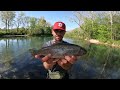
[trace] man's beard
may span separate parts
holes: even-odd
[[[61,36],[55,36],[55,40],[57,41],[61,41],[63,37]]]

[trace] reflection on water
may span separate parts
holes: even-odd
[[[0,67],[0,72],[2,72],[10,68],[11,68],[11,64],[9,63],[12,63],[14,58],[18,58],[19,60],[20,55],[24,54],[26,52],[31,48],[36,48],[36,49],[40,48],[43,43],[51,39],[51,37],[46,38],[42,37],[21,37],[17,38],[4,38],[0,39],[0,65],[1,69]]]
[[[9,38],[1,39],[0,42],[0,57],[4,58],[2,59],[0,59],[0,61],[4,59],[5,61],[10,55],[12,57],[17,56],[27,51],[28,49],[33,48],[37,48],[37,49],[41,47],[42,44],[52,38],[37,37],[27,37],[29,38],[25,37],[27,38],[22,37],[20,38],[12,38],[14,39]]]
[[[30,78],[26,75],[32,76],[30,75],[39,77],[39,75],[40,73],[42,78],[44,77],[45,73],[42,72],[45,72],[40,61],[41,60],[36,60],[32,57],[28,51],[29,49],[33,48],[38,49],[46,42],[52,39],[52,37],[21,37],[17,38],[0,38],[0,73],[6,72],[2,75],[8,77],[7,73],[10,71],[9,78],[12,78],[15,74],[16,75],[22,78],[25,77]],[[71,70],[72,74],[71,78],[81,78],[86,76],[86,78],[91,75],[93,76],[96,75],[100,77],[98,78],[120,78],[120,68],[119,70],[120,64],[120,49],[118,48],[113,48],[100,45],[91,44],[84,41],[79,40],[75,40],[69,39],[64,38],[64,40],[75,44],[80,45],[87,49],[88,53],[80,58],[79,59],[73,66],[73,67]],[[37,69],[39,73],[39,74],[34,74],[30,72],[36,72]],[[99,73],[97,74],[92,74],[96,71],[95,70]],[[86,74],[84,73],[82,72],[86,72]],[[14,72],[14,75],[13,74],[12,72]],[[84,64],[82,63],[85,62]],[[78,76],[81,75],[83,76]]]

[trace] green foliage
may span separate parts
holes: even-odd
[[[120,24],[119,26],[120,20],[120,15],[119,13],[113,14],[112,10],[110,14],[105,12],[100,13],[89,11],[91,12],[86,12],[88,13],[88,17],[86,14],[86,16],[80,13],[78,13],[77,17],[78,21],[82,21],[84,22],[80,25],[80,28],[75,28],[75,29],[71,31],[66,33],[65,36],[68,37],[84,39],[97,39],[105,42],[111,39],[116,40],[120,40]],[[16,17],[16,12],[10,11],[1,11],[1,20],[4,24],[5,29],[6,33],[0,33],[2,36],[2,34],[23,35],[27,34],[28,35],[38,35],[51,34],[51,27],[52,27],[50,23],[46,21],[44,17],[37,18],[33,17],[29,17],[24,14],[23,12],[19,13],[18,12],[18,17],[17,17],[15,22],[14,18]],[[13,29],[9,29],[10,25],[12,28],[12,24],[14,26],[16,26],[17,27]],[[110,15],[112,15],[112,26],[111,24],[111,20]],[[4,29],[0,29],[3,31],[4,31]],[[21,25],[22,27],[22,28],[20,27]],[[77,24],[79,24],[78,22]]]
[[[14,25],[17,27],[13,29],[9,29],[8,27],[9,31],[8,31],[6,26],[6,29],[1,29],[0,32],[1,37],[3,35],[51,35],[51,24],[46,21],[44,17],[42,17],[38,18],[25,16],[24,12],[21,12],[17,15],[19,16],[15,19],[17,20],[10,19],[12,23],[14,20]],[[5,20],[4,21],[9,17],[7,17],[9,13],[8,12],[2,12],[1,15],[1,17],[2,15],[1,20]],[[9,26],[9,22],[7,25]],[[6,17],[3,16],[6,15]],[[6,22],[5,22],[3,23],[8,23]],[[11,12],[10,13],[14,13],[12,12]],[[16,15],[15,13],[14,16]]]
[[[97,35],[96,33],[95,38],[103,41],[107,41],[109,38],[109,34],[111,33],[108,33],[107,28],[105,25],[100,25],[98,26]]]
[[[75,29],[71,31],[67,32],[66,31],[65,37],[79,38],[77,37],[81,36],[81,30],[78,28]]]
[[[120,59],[120,53],[118,48],[113,48],[100,45],[90,44],[88,49],[87,50],[88,52],[86,58],[87,56],[86,60],[92,60],[91,63],[93,65],[96,67],[103,67],[106,62],[106,68],[114,68],[112,67],[119,68],[120,66],[120,62],[119,57]]]
[[[76,15],[77,19],[78,20],[73,20],[78,24],[79,24],[80,28],[78,28],[78,30],[75,29],[67,33],[67,34],[64,36],[78,39],[96,39],[100,41],[110,43],[110,44],[115,43],[115,42],[120,40],[120,23],[119,25],[120,21],[120,12],[108,11],[110,12],[105,11],[107,12],[98,12],[100,13],[94,12],[89,12],[91,13],[87,12],[86,10],[86,13],[88,13],[88,17],[86,14],[86,16],[81,12],[77,13],[80,15]],[[82,20],[83,20],[83,22],[80,26],[79,22]],[[119,45],[119,44],[120,43],[116,44]],[[79,21],[78,23],[76,22]]]
[[[6,33],[8,31],[10,26],[12,26],[15,16],[16,16],[15,11],[1,11],[0,14],[0,18],[2,22],[5,26],[6,30]]]

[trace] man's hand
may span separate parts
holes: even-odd
[[[45,68],[47,69],[51,69],[56,63],[57,62],[59,66],[61,66],[63,69],[68,70],[70,67],[71,69],[72,64],[74,64],[77,59],[77,57],[75,56],[65,56],[65,58],[63,59],[55,59],[51,58],[51,54],[49,54],[44,57],[42,59],[40,55],[35,55],[35,58],[41,59]]]
[[[43,61],[43,66],[47,69],[51,69],[56,63],[57,62],[54,62],[58,60],[56,59],[51,58],[51,54],[46,55],[45,57],[41,57],[41,55],[35,55],[35,58],[40,59],[41,59],[42,63]]]
[[[77,59],[77,57],[75,56],[65,56],[65,58],[60,60],[57,62],[63,69],[68,70],[70,67],[71,69],[72,64],[74,64]]]

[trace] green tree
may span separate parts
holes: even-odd
[[[4,24],[5,24],[6,32],[9,31],[9,27],[11,26],[13,21],[15,17],[16,16],[15,11],[1,11],[0,14],[1,19]]]
[[[17,29],[17,32],[19,32],[19,29],[22,24],[23,16],[24,16],[24,12],[21,11],[16,13],[18,13],[18,17],[17,15],[16,19],[14,23]]]

